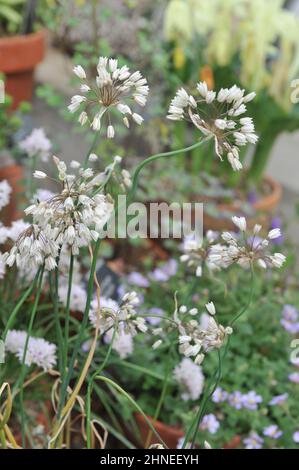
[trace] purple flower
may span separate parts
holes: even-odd
[[[269,403],[269,405],[279,405],[284,403],[287,399],[289,395],[287,394],[289,393],[286,393],[279,395],[272,398],[272,399]]]
[[[236,409],[241,409],[243,406],[243,396],[240,391],[235,391],[228,396],[228,401],[230,405]]]
[[[263,398],[259,395],[257,395],[255,391],[251,391],[244,395],[243,396],[243,406],[248,409],[251,410],[257,410],[257,405],[263,401]]]
[[[248,438],[245,438],[243,441],[244,444],[246,449],[261,449],[264,442],[264,439],[256,433],[255,432],[251,432]]]
[[[258,196],[256,190],[251,190],[248,194],[247,199],[248,203],[252,205],[256,203],[258,200]]]
[[[288,377],[290,381],[294,383],[299,384],[299,372],[294,372],[290,374],[289,375]]]
[[[277,228],[281,229],[282,227],[282,222],[280,217],[276,216],[272,219],[270,226],[271,229],[275,229]],[[273,240],[271,242],[277,245],[281,245],[284,241],[284,236],[282,233],[281,235]]]
[[[228,393],[220,387],[217,387],[212,396],[212,401],[215,403],[221,403],[227,400],[228,396]]]
[[[150,277],[154,280],[158,282],[164,282],[168,281],[170,277],[174,276],[177,272],[177,264],[176,260],[172,259],[170,259],[170,260],[154,270],[150,273]]]
[[[293,439],[295,443],[299,443],[299,431],[295,431],[297,432],[294,432],[293,437]]]
[[[295,322],[298,320],[298,311],[294,306],[289,304],[285,304],[282,311],[282,315],[284,319],[288,321]]]
[[[147,278],[144,277],[141,273],[137,272],[134,271],[129,274],[126,279],[129,284],[145,288],[149,287],[150,284]]]
[[[284,329],[289,333],[294,335],[298,333],[299,331],[299,322],[294,323],[294,322],[287,320],[283,318],[283,319],[280,320],[280,322]]]
[[[283,433],[278,427],[277,425],[270,425],[265,428],[264,427],[263,434],[266,436],[271,438],[272,439],[278,439]]]
[[[165,311],[162,309],[157,307],[153,307],[148,310],[149,316],[147,317],[146,318],[148,322],[152,325],[156,325],[160,323],[162,319],[157,317],[153,317],[149,315],[158,315],[165,316]]]
[[[200,425],[200,429],[202,430],[206,430],[212,434],[215,434],[217,431],[220,425],[220,424],[216,417],[212,414],[209,414],[204,416]]]

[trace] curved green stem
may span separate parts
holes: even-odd
[[[97,257],[100,246],[101,240],[100,238],[95,244],[92,260],[89,279],[88,283],[87,296],[86,303],[80,330],[75,343],[72,355],[70,361],[67,373],[62,382],[61,393],[60,400],[58,408],[58,420],[60,419],[61,413],[63,407],[67,392],[67,388],[71,379],[73,375],[74,367],[75,363],[82,340],[84,333],[88,320],[88,316],[90,308],[90,304],[92,300],[94,281],[94,277],[96,269]]]
[[[192,440],[191,448],[193,448],[195,444],[197,433],[202,419],[209,401],[220,382],[222,374],[222,364],[227,353],[229,348],[230,342],[230,336],[229,336],[226,343],[222,357],[218,349],[218,366],[216,371],[209,383],[206,392],[203,397],[202,401],[197,414],[195,418],[192,422],[186,434],[182,448],[185,448],[192,431],[195,425],[195,428]],[[250,293],[247,301],[240,311],[232,320],[228,325],[232,327],[235,323],[248,309],[252,301],[254,289],[254,273],[253,266],[251,266],[251,278]],[[210,388],[215,376],[216,376],[216,380],[211,392],[209,392]]]
[[[90,154],[93,152],[98,142],[98,141],[100,134],[99,132],[95,132],[95,135],[92,143],[85,157],[83,165],[83,168],[86,169],[88,164]]]
[[[91,428],[90,424],[91,414],[91,396],[93,383],[97,375],[99,375],[104,369],[105,368],[111,354],[112,349],[117,329],[117,324],[114,329],[111,341],[106,355],[100,367],[91,377],[88,384],[86,399],[86,428],[87,444],[87,448],[90,449],[91,447]]]
[[[254,270],[252,265],[251,267],[250,287],[250,291],[248,299],[246,303],[240,311],[232,320],[229,324],[229,326],[233,327],[233,326],[238,319],[245,313],[250,306],[252,301],[254,289]],[[231,337],[232,336],[228,336],[225,348],[223,354],[222,359],[223,361],[226,356],[230,345]]]
[[[68,280],[68,290],[67,294],[66,311],[65,323],[64,340],[64,366],[66,367],[67,363],[68,351],[69,331],[70,315],[70,304],[71,296],[72,284],[73,276],[74,260],[74,256],[71,252],[70,259],[69,271]]]
[[[54,310],[54,314],[56,334],[57,339],[59,347],[58,350],[59,368],[61,375],[63,371],[63,336],[62,329],[59,317],[59,300],[58,296],[59,278],[59,268],[58,268],[60,256],[60,251],[57,259],[56,266],[54,274],[55,278],[54,292],[53,293],[52,279],[51,272],[49,276],[50,289],[52,296]]]
[[[208,393],[204,399],[200,412],[199,412],[196,420],[194,434],[192,439],[191,448],[194,448],[196,440],[197,435],[201,421],[205,413],[208,403],[215,391],[219,384],[221,380],[222,374],[222,368],[220,351],[218,350],[217,349],[218,357],[218,365],[216,373],[216,380],[212,388],[212,390]]]
[[[38,279],[42,268],[39,268],[32,283],[29,288],[25,291],[23,295],[13,310],[9,318],[4,331],[3,336],[3,338],[4,342],[8,331],[9,330],[10,330],[14,323],[14,321],[20,309],[26,300],[28,298],[35,288]]]
[[[20,397],[21,421],[22,446],[25,447],[25,418],[24,407],[23,384],[26,376],[27,368],[25,361],[26,361],[26,356],[30,337],[37,310],[37,308],[41,293],[42,289],[42,285],[44,269],[44,265],[40,272],[37,291],[33,305],[32,309],[25,343],[24,348],[22,359],[22,366],[20,376],[18,383],[19,384],[20,392],[19,399]]]
[[[165,371],[162,389],[158,403],[153,417],[153,422],[154,426],[159,417],[163,403],[165,399],[166,394],[169,383],[168,379],[171,371],[171,359],[170,361],[173,351],[173,344],[171,344],[171,350],[169,351],[169,355],[168,360]],[[150,429],[146,439],[146,444],[145,446],[147,449],[150,444],[152,437],[152,432]]]
[[[180,154],[192,151],[206,142],[211,138],[207,137],[194,144],[190,146],[185,148],[167,152],[159,153],[149,157],[140,163],[135,170],[133,175],[132,182],[132,186],[129,194],[131,199],[132,198],[133,198],[135,194],[137,187],[138,178],[140,173],[145,166],[161,158],[166,157],[171,157]]]
[[[95,379],[100,380],[110,385],[114,388],[129,401],[131,405],[133,405],[136,410],[142,415],[145,420],[147,424],[158,439],[165,449],[167,449],[168,448],[166,444],[161,437],[143,411],[136,401],[122,388],[120,386],[110,379],[104,376],[96,376]]]

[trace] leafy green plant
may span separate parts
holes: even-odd
[[[253,0],[233,0],[229,2],[214,1],[203,5],[199,2],[176,0],[169,0],[165,15],[164,28],[168,41],[166,47],[173,60],[169,72],[169,85],[177,87],[177,82],[183,83],[206,80],[210,87],[227,87],[233,77],[240,87],[249,91],[253,90],[257,92],[256,100],[249,110],[255,122],[260,141],[252,152],[254,157],[246,162],[248,166],[248,175],[247,182],[257,184],[261,183],[274,143],[281,132],[291,132],[299,128],[299,106],[291,101],[291,84],[298,74],[298,59],[299,53],[297,41],[298,21],[295,14],[283,7],[283,2],[272,2]],[[240,175],[226,178],[227,169],[225,165],[215,167],[209,166],[212,171],[232,186],[244,186],[244,181],[240,182]],[[210,160],[211,149],[201,149],[193,153],[192,160],[199,162],[197,168],[205,161]],[[185,141],[189,133],[187,126],[174,125],[175,137]],[[265,30],[263,18],[269,18],[267,30]],[[173,147],[180,147],[179,141],[173,141]],[[244,152],[241,158],[244,162],[248,154]],[[232,34],[237,40],[231,40]]]
[[[3,35],[7,34],[15,33],[19,31],[22,24],[23,18],[22,14],[23,10],[26,0],[0,0],[0,34]]]

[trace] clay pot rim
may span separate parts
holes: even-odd
[[[277,206],[282,196],[282,186],[280,183],[269,176],[265,176],[262,181],[270,187],[270,193],[266,195],[261,197],[259,200],[252,204],[253,209],[257,211],[270,211]],[[215,206],[220,210],[225,210],[233,212],[242,209],[242,201],[240,205],[231,203],[233,204],[218,203],[220,204],[215,203]],[[204,202],[213,202],[213,198],[212,198]]]
[[[159,433],[159,429],[164,429],[169,434],[173,437],[177,438],[178,440],[183,437],[184,437],[185,433],[184,433],[183,429],[178,426],[165,424],[162,421],[156,420],[154,425],[154,420],[151,416],[147,415],[147,417]],[[148,426],[142,414],[137,412],[135,413],[134,414],[135,418],[139,423],[143,425]],[[148,428],[149,430],[150,432],[150,428]]]
[[[273,207],[273,205],[278,204],[282,196],[282,185],[271,177],[266,175],[263,179],[264,182],[269,185],[270,189],[271,189],[271,193],[261,198],[260,200],[253,204],[254,208],[259,211],[268,209],[268,207]]]
[[[35,39],[39,38],[44,39],[46,35],[46,29],[42,29],[27,34],[23,34],[8,36],[0,37],[0,48],[3,46],[8,47],[12,47],[19,46],[20,41],[23,45],[24,41],[27,43],[30,42],[34,39]]]
[[[13,173],[20,173],[23,169],[24,168],[20,165],[16,163],[12,163],[3,167],[0,166],[0,174],[2,178],[4,174],[10,175]]]
[[[44,28],[35,32],[30,33],[26,35],[17,35],[0,38],[0,62],[1,72],[7,75],[33,70],[38,63],[43,59],[47,32]]]

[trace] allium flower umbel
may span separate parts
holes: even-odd
[[[181,398],[185,401],[190,399],[193,400],[197,400],[201,394],[203,389],[204,381],[204,377],[200,366],[196,365],[190,358],[185,358],[174,368],[174,375],[175,379],[181,387],[182,391]]]
[[[126,65],[118,68],[118,61],[114,59],[104,57],[100,57],[97,67],[97,75],[95,84],[87,80],[86,73],[81,66],[76,66],[73,71],[81,81],[81,91],[84,95],[76,95],[72,97],[71,102],[68,108],[71,113],[81,110],[78,120],[81,125],[89,124],[95,132],[101,129],[103,117],[106,116],[107,128],[107,138],[113,138],[115,134],[114,127],[111,122],[111,115],[110,111],[114,108],[122,115],[124,125],[129,128],[131,119],[139,125],[143,122],[142,116],[133,111],[129,105],[130,101],[135,103],[140,106],[145,106],[149,89],[146,80],[139,71],[131,73]],[[95,112],[91,109],[95,108]]]
[[[134,290],[133,292],[126,293],[119,304],[112,299],[100,298],[100,308],[98,305],[98,300],[96,299],[92,302],[89,317],[90,321],[94,327],[98,326],[101,334],[106,333],[112,329],[116,328],[117,335],[124,333],[134,336],[136,335],[138,331],[143,332],[147,332],[147,327],[145,319],[143,317],[139,317],[136,311],[136,307],[140,303],[138,296]]]
[[[241,117],[246,111],[246,104],[255,98],[255,93],[251,93],[244,96],[245,90],[240,89],[235,85],[228,89],[221,89],[218,93],[209,90],[206,82],[201,82],[197,84],[197,92],[199,96],[195,98],[191,95],[183,88],[178,91],[171,103],[169,110],[168,119],[176,121],[189,120],[201,131],[204,136],[210,136],[214,138],[215,146],[215,151],[221,160],[225,154],[234,171],[242,169],[242,164],[239,158],[239,147],[243,147],[248,143],[256,143],[258,139],[251,117]]]
[[[25,364],[28,366],[35,365],[42,368],[46,371],[53,368],[56,363],[56,345],[47,341],[42,338],[38,338],[29,336],[25,358]],[[20,330],[9,330],[6,337],[5,346],[6,351],[13,353],[19,360],[22,364],[25,347],[27,339],[27,332]]]
[[[60,247],[69,245],[73,254],[78,255],[80,246],[87,246],[91,241],[95,241],[103,235],[103,230],[113,210],[112,200],[103,194],[95,194],[104,178],[104,174],[99,174],[95,176],[92,169],[79,167],[76,174],[68,174],[66,164],[57,157],[53,157],[61,184],[61,192],[52,196],[46,200],[36,202],[25,209],[25,214],[33,216],[33,224],[20,235],[6,259],[7,264],[11,266],[16,262],[18,266],[29,263],[33,266],[39,266],[45,262],[45,268],[52,271],[56,266],[56,258]]]
[[[280,253],[276,253],[272,254],[269,249],[270,241],[281,235],[279,229],[270,230],[266,238],[260,238],[259,234],[262,228],[258,223],[254,226],[252,234],[247,234],[247,225],[245,217],[233,217],[232,220],[236,227],[240,230],[240,234],[228,232],[222,233],[222,238],[225,244],[218,244],[210,247],[209,258],[211,262],[222,267],[227,267],[234,263],[238,264],[244,268],[248,268],[255,263],[263,269],[270,267],[275,268],[280,268],[286,260],[285,256]]]
[[[10,199],[10,195],[12,191],[12,189],[7,180],[4,180],[0,182],[0,210],[7,205],[8,205]]]
[[[195,272],[198,277],[202,276],[203,270],[205,266],[209,271],[219,270],[219,266],[212,263],[209,258],[209,251],[211,244],[215,242],[219,235],[218,233],[213,231],[209,230],[203,240],[197,240],[195,235],[191,234],[184,238],[182,246],[182,251],[185,253],[180,257],[180,261],[184,263]]]
[[[232,334],[233,331],[231,327],[225,327],[217,323],[215,319],[216,310],[214,304],[211,302],[206,305],[207,311],[207,321],[203,326],[198,318],[198,311],[195,307],[188,310],[186,306],[182,306],[178,309],[176,308],[173,315],[173,320],[169,327],[176,329],[178,333],[179,352],[186,357],[194,357],[195,363],[199,365],[203,361],[205,353],[206,353],[214,349],[220,349],[228,335]],[[161,329],[159,327],[155,334],[159,334]]]

